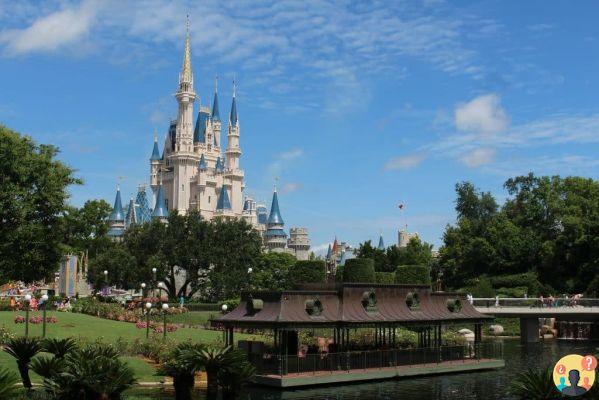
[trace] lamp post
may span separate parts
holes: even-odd
[[[145,304],[146,312],[146,339],[149,339],[149,335],[150,319],[150,312],[152,305],[152,303],[148,302]]]
[[[103,271],[105,287],[106,289],[108,285],[108,281],[107,279],[108,271],[106,270]],[[107,295],[107,288],[105,292]]]
[[[221,307],[222,313],[224,314],[226,313],[228,308],[227,304],[223,304]]]
[[[27,338],[29,331],[29,312],[30,302],[32,298],[33,297],[29,294],[28,294],[24,296],[26,310],[25,329],[25,335]]]
[[[43,301],[43,318],[42,337],[45,338],[46,336],[46,313],[47,303],[49,298],[47,294],[43,294],[41,298]]]
[[[158,282],[157,284],[158,290],[159,288],[158,293],[158,298],[162,298],[162,294],[161,290],[164,289],[164,283],[162,282]]]
[[[153,267],[151,271],[152,271],[153,276],[152,283],[152,297],[155,297],[155,291],[154,289],[156,284],[156,280],[157,268]]]
[[[168,303],[164,303],[162,304],[163,316],[163,339],[166,339],[167,325],[166,320],[167,312],[169,307]]]
[[[251,274],[252,276],[253,268],[251,267],[249,267],[247,271],[248,273],[248,290],[251,291]]]
[[[146,297],[145,296],[146,283],[141,283],[141,287],[142,295],[142,299]]]

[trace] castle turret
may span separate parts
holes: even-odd
[[[377,245],[378,250],[385,250],[385,247],[383,237],[381,232],[379,239],[378,246]]]
[[[156,204],[152,213],[152,218],[158,219],[162,221],[166,221],[168,217],[168,211],[167,206],[165,202],[164,191],[163,185],[161,184],[159,185],[157,199]]]
[[[219,110],[218,93],[218,76],[215,79],[215,88],[212,108],[211,113],[211,119],[212,127],[214,138],[214,147],[222,147],[221,142],[221,123]]]
[[[287,235],[284,230],[284,222],[280,212],[278,200],[278,195],[275,187],[273,194],[270,213],[266,225],[267,229],[264,235],[265,244],[269,251],[280,252],[284,251],[287,243]]]
[[[173,190],[172,208],[182,214],[186,213],[190,204],[191,184],[191,177],[194,172],[193,166],[197,163],[198,159],[194,157],[193,116],[193,105],[196,95],[193,89],[193,76],[191,64],[189,24],[189,20],[187,20],[187,27],[184,50],[184,54],[181,72],[179,78],[179,85],[178,90],[175,94],[179,106],[177,119],[175,147],[174,151],[170,156],[173,168],[172,176]]]
[[[231,200],[232,208],[235,213],[242,213],[243,201],[243,197],[242,193],[244,188],[243,182],[244,178],[244,173],[240,168],[240,164],[239,160],[242,153],[239,144],[239,137],[240,129],[236,98],[236,87],[234,81],[233,86],[233,94],[229,118],[229,122],[227,134],[226,163],[226,177],[231,184],[231,191],[232,195]]]
[[[132,225],[138,223],[138,219],[136,205],[133,198],[131,198],[128,207],[125,219],[125,229],[127,229]]]
[[[154,205],[158,188],[158,175],[159,173],[161,160],[162,158],[159,151],[158,138],[156,132],[154,134],[154,142],[153,147],[152,154],[150,158],[150,187],[152,191],[152,205]]]
[[[108,222],[109,228],[108,235],[115,240],[120,240],[124,232],[125,224],[125,216],[122,205],[120,189],[118,186],[116,194],[112,212],[108,218]]]

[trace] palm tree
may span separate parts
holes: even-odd
[[[81,348],[77,348],[68,353],[61,362],[64,362],[62,372],[52,374],[44,380],[44,387],[47,393],[53,398],[60,400],[82,399],[91,400],[119,399],[122,393],[133,385],[136,381],[132,369],[124,362],[119,359],[119,354],[112,346],[95,344]]]
[[[16,359],[17,364],[22,381],[24,387],[28,389],[32,387],[31,381],[29,375],[29,365],[33,357],[42,350],[40,339],[33,337],[27,337],[23,336],[10,339],[6,344],[4,348],[4,351],[12,356]]]
[[[0,368],[0,398],[5,399],[16,394],[17,388],[15,385],[17,384],[19,380],[17,376],[13,373],[4,368]]]
[[[77,346],[75,339],[71,338],[65,338],[61,339],[53,338],[48,338],[43,340],[42,345],[44,353],[45,352],[53,354],[55,357],[60,359],[65,357],[68,353],[75,349]]]
[[[561,396],[554,385],[551,368],[546,368],[544,369],[530,369],[518,376],[511,382],[509,392],[513,395],[520,399],[533,400],[553,400],[559,398]]]
[[[217,398],[218,394],[218,373],[220,369],[226,368],[243,362],[243,357],[241,357],[239,352],[233,351],[231,347],[223,348],[212,348],[200,350],[194,350],[187,352],[186,358],[188,356],[194,371],[205,370],[207,377],[207,400],[212,400]]]
[[[242,388],[252,380],[256,373],[256,370],[249,362],[245,361],[240,364],[236,364],[222,369],[218,372],[218,381],[223,390],[223,400],[234,400]]]
[[[171,351],[167,360],[158,369],[157,374],[173,377],[173,384],[175,391],[175,400],[191,400],[191,391],[195,384],[195,372],[191,357],[187,357],[188,353],[195,350],[200,351],[204,349],[204,346],[197,344],[193,344],[189,342],[182,342]]]

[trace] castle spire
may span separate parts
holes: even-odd
[[[229,121],[230,125],[237,126],[238,124],[238,119],[236,103],[236,83],[234,79],[233,82],[233,95],[231,108]]]
[[[158,139],[157,134],[155,129],[154,131],[154,141],[152,154],[150,160],[153,161],[157,161],[161,159],[161,158],[158,145]]]
[[[215,87],[211,118],[212,118],[213,121],[220,121],[219,109],[218,96],[218,74],[215,78]]]
[[[276,187],[276,185],[273,192],[273,196],[271,206],[270,214],[268,220],[268,224],[271,225],[283,225],[284,223],[280,211],[278,201],[278,196],[277,192]]]
[[[164,219],[168,218],[168,211],[165,202],[163,186],[161,181],[159,186],[157,198],[155,207],[152,213],[152,218]]]
[[[378,250],[385,250],[385,247],[382,233],[380,233],[378,245]]]
[[[185,84],[189,85],[189,89],[193,83],[193,77],[191,65],[190,45],[189,22],[189,15],[187,15],[186,28],[186,36],[184,50],[184,55],[182,67],[179,82],[181,90],[185,87]]]
[[[125,217],[123,210],[121,198],[120,188],[121,187],[117,186],[117,192],[115,197],[115,201],[113,206],[113,210],[109,218],[109,221],[124,221]]]

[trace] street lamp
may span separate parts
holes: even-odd
[[[163,316],[163,338],[166,339],[167,326],[166,321],[167,312],[169,307],[168,303],[164,303],[162,304]]]
[[[29,294],[26,294],[24,298],[26,305],[26,310],[25,331],[25,335],[27,338],[29,331],[29,312],[30,302],[32,298],[33,297]]]
[[[46,334],[46,313],[47,303],[49,298],[47,294],[45,294],[41,296],[41,298],[43,301],[43,326],[42,337],[45,338]]]
[[[249,267],[247,271],[248,273],[248,286],[249,288],[247,289],[251,291],[251,275],[253,271],[253,268],[251,267]]]
[[[228,308],[227,304],[223,304],[221,307],[222,313],[224,314],[226,313]]]
[[[150,319],[150,310],[152,306],[152,303],[148,302],[145,304],[146,312],[146,339],[149,339],[149,335]]]
[[[141,284],[142,298],[146,297],[145,296],[145,291],[146,285],[145,283],[141,283]]]
[[[153,267],[151,271],[152,271],[153,276],[152,283],[152,296],[155,297],[155,293],[154,289],[156,282],[156,280],[157,268]]]

